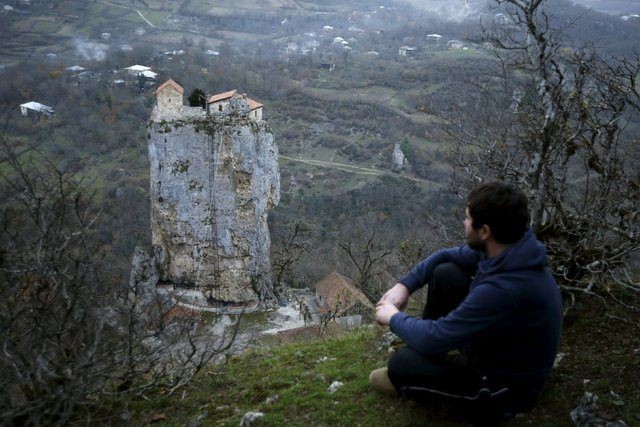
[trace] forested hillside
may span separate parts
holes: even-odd
[[[534,225],[552,253],[554,271],[563,288],[569,314],[588,318],[590,310],[615,316],[617,329],[627,327],[630,337],[623,349],[605,348],[627,363],[640,343],[634,319],[637,313],[640,185],[637,168],[640,102],[637,78],[640,19],[620,1],[606,15],[564,0],[547,1],[533,24],[515,19],[513,6],[461,1],[455,19],[437,8],[423,9],[396,2],[308,1],[233,2],[146,0],[133,1],[5,0],[0,18],[0,106],[2,215],[1,280],[5,283],[37,281],[54,271],[65,271],[79,287],[87,278],[105,294],[95,294],[95,304],[117,295],[118,301],[128,301],[121,283],[128,283],[135,246],[150,247],[148,125],[157,87],[169,78],[181,84],[186,97],[198,88],[207,96],[235,89],[260,102],[280,153],[281,200],[269,217],[274,273],[283,284],[295,289],[308,288],[334,269],[352,278],[373,301],[419,260],[438,247],[461,243],[464,196],[473,184],[496,176],[526,188],[535,207]],[[125,349],[117,349],[118,380],[105,379],[105,383],[118,389],[107,416],[135,382],[151,372],[123,368]],[[28,240],[41,234],[57,263],[61,253],[72,255],[74,268],[48,267]],[[19,105],[35,100],[55,110],[55,114],[24,113]],[[6,286],[4,290],[8,304],[40,294]],[[104,318],[116,318],[104,310],[87,317],[102,332]],[[155,76],[135,75],[125,69],[133,65],[148,66]],[[145,329],[133,321],[139,307],[129,307],[129,331]],[[74,396],[75,405],[90,407],[95,389],[90,387],[89,398]],[[74,329],[86,348],[99,334],[83,336]],[[572,360],[570,377],[575,381],[581,366]],[[226,409],[218,411],[237,424],[236,415]],[[605,308],[612,304],[626,307],[612,314]],[[160,384],[175,391],[184,383]],[[580,319],[576,334],[590,327]],[[404,160],[399,165],[394,154],[400,148]],[[70,305],[63,291],[56,301]],[[41,289],[56,289],[57,278]],[[19,323],[6,320],[3,331]],[[21,268],[6,265],[21,260]],[[66,415],[73,418],[75,406]]]

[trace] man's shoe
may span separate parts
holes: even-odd
[[[380,368],[374,370],[370,373],[369,380],[371,384],[374,388],[380,392],[390,396],[397,396],[398,394],[396,389],[389,379],[388,374],[388,368]]]

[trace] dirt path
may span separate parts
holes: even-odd
[[[310,159],[306,159],[294,158],[281,155],[279,157],[287,160],[294,161],[310,165],[322,167],[327,167],[342,170],[348,172],[359,174],[370,175],[381,175],[386,172],[375,169],[370,168],[366,168],[345,164],[335,162],[318,160]]]
[[[425,183],[431,185],[439,185],[435,182],[411,176],[405,174],[395,173],[389,171],[363,167],[360,167],[336,162],[310,159],[293,158],[288,156],[280,155],[280,158],[313,166],[330,168],[352,173],[364,175],[380,176],[383,175],[414,181],[414,182]]]
[[[151,22],[137,9],[131,7],[105,1],[99,0],[97,0],[97,3],[107,4],[108,5],[121,8],[128,9],[135,11],[150,27],[155,28],[157,27]]]

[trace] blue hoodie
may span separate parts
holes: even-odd
[[[529,229],[520,240],[495,257],[485,259],[483,253],[465,246],[442,250],[424,260],[399,281],[412,292],[425,285],[437,265],[443,262],[453,262],[475,276],[468,295],[460,305],[446,316],[436,320],[425,320],[412,317],[402,312],[393,315],[390,321],[391,330],[406,342],[408,346],[425,355],[441,353],[458,348],[469,348],[479,369],[498,382],[540,390],[552,367],[558,347],[562,328],[562,301],[558,287],[548,267],[546,249]]]

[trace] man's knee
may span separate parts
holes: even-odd
[[[456,284],[467,284],[470,282],[470,278],[459,265],[452,262],[445,262],[437,265],[434,269],[432,283],[437,284],[449,285],[453,283]]]
[[[398,376],[402,376],[414,362],[415,356],[414,351],[407,347],[402,347],[396,350],[390,358],[388,362],[388,366],[389,376],[393,375],[397,377]]]
[[[410,385],[414,385],[422,379],[434,376],[441,374],[442,368],[430,361],[427,357],[408,347],[400,347],[390,358],[388,364],[388,374],[389,378],[396,388],[399,390],[403,387]]]

